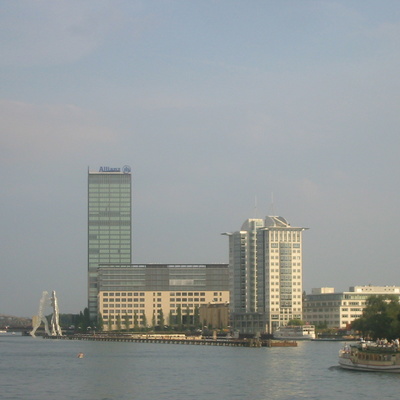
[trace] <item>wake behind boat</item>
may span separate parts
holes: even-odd
[[[339,366],[345,369],[361,371],[382,372],[400,373],[400,352],[398,346],[392,345],[379,345],[373,342],[361,342],[354,345],[345,345],[339,352]]]
[[[315,328],[313,325],[309,325],[295,326],[288,325],[286,326],[281,326],[277,328],[277,329],[273,334],[273,339],[288,340],[310,340],[315,339]]]

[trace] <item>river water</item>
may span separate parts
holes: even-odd
[[[353,400],[400,399],[400,374],[373,373],[346,371],[337,367],[337,354],[342,344],[335,342],[299,342],[298,348],[245,348],[210,346],[54,340],[8,335],[0,335],[0,399],[47,400],[123,400],[127,399],[148,400],[206,400],[210,399],[223,400],[292,400],[311,399],[330,400],[336,399]],[[84,352],[84,358],[76,358],[79,352]]]

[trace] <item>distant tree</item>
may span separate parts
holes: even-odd
[[[147,328],[147,318],[145,313],[143,313],[142,320],[142,326],[145,328]]]
[[[112,318],[110,314],[108,317],[107,325],[108,329],[108,332],[111,332],[112,330]]]
[[[119,313],[116,318],[116,325],[117,331],[121,331],[122,328],[121,317]]]
[[[90,309],[86,308],[84,310],[84,319],[87,324],[87,326],[90,326],[90,322],[91,323],[89,310]]]
[[[153,312],[152,319],[152,323],[153,331],[156,326],[156,317],[154,309]]]
[[[129,332],[130,326],[130,318],[126,312],[125,311],[124,320],[124,326],[127,332],[128,330]]]
[[[320,330],[324,330],[328,329],[328,325],[327,321],[322,321],[324,322],[320,322],[316,325],[316,329]]]
[[[84,318],[82,310],[77,317],[76,320],[76,329],[81,333],[86,331],[86,327],[84,323]]]
[[[177,306],[176,315],[176,325],[177,325],[179,330],[182,330],[182,312],[181,305],[179,305]]]
[[[301,326],[305,325],[304,321],[299,319],[292,319],[288,321],[288,325],[295,326]]]
[[[186,322],[186,327],[189,328],[191,320],[190,310],[188,306],[187,305],[185,318]]]
[[[84,313],[80,312],[79,316],[77,316],[76,321],[77,323],[75,324],[79,332],[84,333],[88,332],[87,331],[87,328],[92,325],[91,324],[89,310],[88,308],[85,308],[83,312]]]
[[[135,331],[138,330],[139,326],[138,321],[138,316],[136,311],[134,311],[134,318],[133,316],[134,322],[134,329]]]
[[[104,321],[101,313],[98,314],[97,323],[97,328],[99,331],[103,331],[104,325]]]
[[[159,322],[160,330],[163,331],[164,329],[165,322],[164,318],[164,314],[162,309],[160,309],[159,312]]]
[[[169,313],[168,324],[171,326],[169,327],[173,327],[175,324],[175,320],[172,310],[171,309]]]
[[[360,332],[363,336],[371,338],[375,340],[378,338],[385,338],[389,340],[392,340],[400,336],[400,305],[398,297],[395,295],[373,295],[368,298],[366,302],[366,306],[361,317],[353,321],[351,325],[353,329]]]
[[[67,328],[71,326],[72,325],[77,325],[76,322],[76,318],[80,315],[76,314],[61,314],[60,312],[59,317],[59,322],[61,327],[63,328]]]
[[[200,319],[199,308],[197,304],[194,309],[193,322],[193,326],[194,324],[195,328],[199,328],[200,326]]]

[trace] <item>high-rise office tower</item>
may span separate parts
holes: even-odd
[[[266,332],[271,333],[280,325],[286,325],[291,319],[302,319],[302,231],[307,228],[293,227],[282,217],[268,216],[264,219],[249,219],[242,225],[241,230],[233,233],[226,233],[229,237],[230,298],[231,315],[233,327],[241,332],[248,333]]]
[[[99,171],[93,172],[88,170],[88,307],[91,320],[95,320],[98,315],[98,286],[97,281],[99,264],[128,264],[132,263],[131,248],[132,237],[131,214],[131,167],[125,166],[121,168],[100,167]]]

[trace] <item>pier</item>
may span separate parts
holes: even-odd
[[[92,341],[115,342],[151,343],[171,344],[190,345],[217,346],[244,347],[297,347],[297,342],[293,341],[288,341],[251,339],[226,339],[220,340],[195,338],[195,339],[188,338],[182,339],[183,338],[153,337],[145,337],[146,335],[142,337],[136,337],[121,335],[122,336],[114,335],[74,335],[52,336],[44,336],[44,339],[75,340]]]

